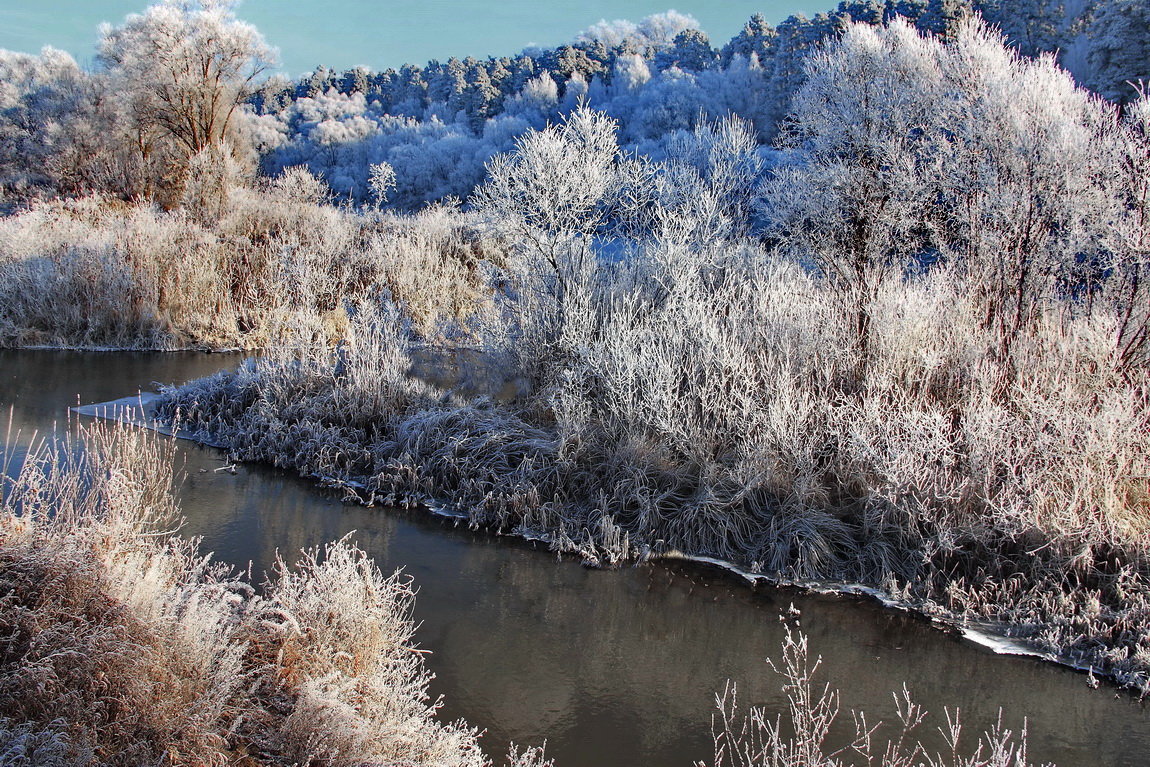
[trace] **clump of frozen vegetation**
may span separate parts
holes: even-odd
[[[226,207],[205,219],[189,206],[166,212],[149,205],[125,204],[98,198],[42,202],[0,222],[0,345],[141,348],[259,348],[285,343],[289,331],[296,338],[306,329],[312,343],[335,343],[346,329],[345,302],[384,288],[406,306],[416,331],[428,341],[467,339],[487,299],[477,264],[485,258],[499,262],[499,253],[483,240],[467,218],[441,206],[407,217],[375,212],[361,214],[342,210],[322,201],[327,188],[305,170],[296,167],[256,188],[230,188]]]
[[[846,579],[880,586],[927,610],[963,619],[988,620],[1052,653],[1144,688],[1150,666],[1146,419],[1148,298],[1145,287],[1147,135],[1142,101],[1124,115],[1080,88],[1048,58],[1022,58],[977,19],[958,24],[944,41],[896,20],[885,26],[853,25],[811,60],[769,170],[749,124],[735,119],[701,125],[676,140],[661,163],[622,150],[614,120],[588,107],[518,139],[512,152],[494,159],[470,203],[489,234],[502,242],[500,263],[485,261],[494,309],[477,325],[488,350],[531,387],[530,395],[507,404],[440,395],[409,379],[408,330],[388,300],[359,303],[343,347],[299,360],[266,359],[166,394],[163,412],[203,428],[245,457],[292,467],[346,487],[367,502],[432,502],[468,515],[473,524],[538,537],[599,564],[675,550],[722,558],[784,579]]]
[[[0,764],[226,764],[241,759],[250,764],[387,764],[483,766],[491,764],[479,748],[477,731],[462,723],[439,722],[426,690],[430,675],[413,643],[412,581],[400,573],[385,577],[365,554],[346,540],[303,553],[293,566],[281,559],[261,588],[197,552],[195,542],[175,535],[179,515],[171,493],[173,454],[170,442],[133,428],[95,425],[82,430],[82,445],[43,443],[0,488],[0,729]],[[533,749],[510,763],[543,766],[541,752]]]

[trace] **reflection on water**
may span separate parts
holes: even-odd
[[[741,701],[780,707],[783,697],[763,658],[778,654],[783,629],[779,618],[794,603],[814,654],[822,655],[824,677],[841,690],[844,724],[851,708],[866,708],[870,717],[893,721],[892,693],[906,680],[917,701],[940,717],[923,725],[923,736],[935,732],[945,706],[960,706],[970,735],[992,725],[1002,707],[1008,726],[1019,730],[1027,717],[1032,760],[1072,765],[1139,765],[1150,747],[1150,720],[1140,704],[1105,689],[1090,691],[1083,676],[1032,660],[997,657],[911,619],[864,602],[764,588],[751,590],[720,573],[683,565],[663,564],[597,572],[521,543],[476,534],[424,513],[341,505],[339,496],[273,470],[240,466],[236,474],[221,471],[222,453],[182,443],[179,451],[187,474],[180,491],[188,534],[202,536],[204,549],[259,574],[270,566],[277,550],[290,559],[299,550],[351,534],[387,572],[402,566],[417,582],[418,638],[436,675],[431,694],[445,696],[443,714],[488,729],[484,740],[492,754],[504,753],[508,741],[547,744],[561,765],[688,765],[711,754],[710,718],[714,697],[728,679],[739,680]],[[0,405],[13,405],[16,425],[44,429],[64,420],[67,406],[118,398],[154,381],[179,382],[236,362],[235,357],[188,354],[99,354],[0,351]]]
[[[440,388],[454,391],[466,398],[486,397],[498,402],[508,402],[524,395],[529,391],[529,384],[526,380],[507,376],[507,360],[472,349],[451,350],[434,347],[415,348],[411,356],[412,365],[410,375]]]

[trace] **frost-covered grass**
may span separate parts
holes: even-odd
[[[346,323],[344,301],[383,289],[407,307],[414,330],[429,341],[460,340],[473,330],[465,324],[484,300],[481,261],[499,261],[464,218],[439,207],[408,217],[354,212],[322,204],[323,185],[297,168],[259,189],[233,188],[214,216],[190,206],[172,211],[96,198],[42,203],[0,221],[0,345],[139,348],[258,348],[305,335],[311,343],[331,343],[341,337]]]
[[[178,514],[171,492],[171,443],[133,428],[95,425],[82,430],[83,448],[43,444],[3,486],[0,524],[0,764],[329,764],[488,765],[473,727],[439,721],[426,690],[430,675],[413,640],[411,580],[399,573],[385,577],[364,553],[345,540],[303,554],[293,566],[281,559],[261,589],[197,552],[195,542],[172,533]],[[540,751],[510,757],[512,765],[544,765]]]

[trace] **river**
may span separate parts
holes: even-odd
[[[995,724],[1001,707],[1006,727],[1019,731],[1027,719],[1031,761],[1075,765],[1143,765],[1150,750],[1150,713],[1127,693],[1088,688],[1086,676],[1032,659],[998,656],[914,618],[865,601],[760,586],[753,589],[720,571],[681,563],[652,563],[615,570],[593,570],[527,543],[474,532],[420,510],[369,509],[341,503],[339,495],[267,467],[240,465],[235,474],[215,470],[226,464],[222,452],[184,442],[177,452],[185,478],[178,489],[188,535],[201,537],[203,550],[260,576],[279,551],[286,556],[349,534],[388,572],[402,567],[417,583],[417,639],[435,676],[430,693],[444,698],[442,716],[463,719],[487,731],[483,741],[490,754],[501,756],[509,742],[546,745],[559,767],[629,765],[685,767],[712,754],[710,723],[715,696],[729,678],[739,683],[739,701],[781,710],[785,698],[764,658],[779,655],[785,617],[795,609],[814,656],[821,656],[820,678],[840,690],[844,739],[851,709],[865,709],[869,720],[894,721],[893,693],[906,683],[917,702],[932,713],[919,734],[929,737],[944,720],[943,707],[959,707],[969,737]],[[151,388],[151,382],[182,382],[237,363],[235,355],[67,352],[0,350],[0,407],[9,410],[21,441],[67,422],[69,406],[111,400]]]

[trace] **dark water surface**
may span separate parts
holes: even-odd
[[[820,678],[841,690],[841,722],[849,726],[851,709],[866,709],[869,721],[894,721],[893,693],[906,682],[916,701],[933,713],[919,730],[922,736],[936,735],[946,707],[959,707],[970,741],[996,721],[1001,707],[1005,726],[1018,732],[1027,719],[1031,761],[1075,765],[1144,765],[1150,758],[1150,712],[1129,696],[1105,687],[1091,691],[1084,675],[1029,659],[999,657],[913,619],[866,602],[765,588],[751,589],[716,571],[666,563],[597,572],[524,543],[474,533],[423,512],[371,509],[340,504],[339,496],[272,469],[240,466],[237,474],[212,471],[224,464],[222,452],[181,443],[179,455],[188,475],[179,492],[188,535],[203,536],[203,548],[230,562],[262,574],[279,550],[286,555],[348,535],[371,553],[385,573],[403,567],[419,587],[415,616],[422,624],[416,636],[436,677],[431,695],[444,696],[443,715],[487,729],[486,748],[498,757],[510,742],[546,745],[560,767],[603,765],[688,765],[712,755],[710,724],[715,695],[729,678],[738,681],[740,702],[780,708],[785,699],[764,657],[779,657],[784,615],[794,603],[814,656],[821,655]],[[0,407],[12,409],[14,425],[25,434],[67,422],[67,407],[125,397],[154,382],[181,382],[238,362],[232,355],[0,351]]]

